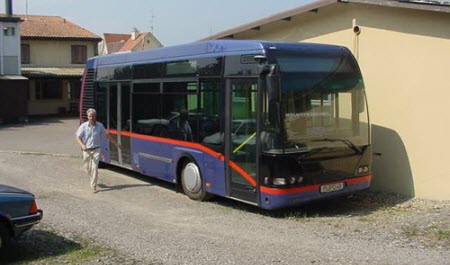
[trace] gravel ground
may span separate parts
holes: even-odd
[[[12,263],[45,264],[280,264],[449,264],[450,256],[450,207],[448,201],[441,202],[417,199],[409,199],[393,195],[367,192],[349,197],[319,202],[292,209],[273,212],[263,211],[244,204],[221,198],[203,203],[192,201],[182,194],[178,193],[172,185],[117,168],[104,169],[100,171],[101,190],[96,195],[90,192],[87,178],[83,175],[80,156],[72,135],[77,125],[75,120],[59,120],[25,126],[0,127],[0,182],[30,190],[36,195],[39,207],[44,210],[44,220],[15,243],[8,261]],[[74,253],[79,253],[80,257],[74,260],[70,257]]]

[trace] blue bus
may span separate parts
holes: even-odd
[[[192,200],[206,200],[212,195],[227,197],[266,209],[272,209],[295,206],[309,201],[352,193],[369,188],[372,179],[371,170],[372,156],[368,110],[362,75],[356,60],[347,48],[333,45],[236,40],[215,40],[135,52],[99,56],[89,59],[83,76],[80,103],[80,122],[85,121],[87,108],[95,108],[99,120],[124,148],[120,150],[106,142],[102,145],[101,162],[115,165],[173,183]]]

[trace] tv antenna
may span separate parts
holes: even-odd
[[[153,8],[151,11],[151,19],[150,23],[151,23],[150,27],[150,31],[153,35],[154,31],[155,16],[153,10]]]

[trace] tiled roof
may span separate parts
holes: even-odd
[[[104,33],[104,39],[107,44],[120,42],[122,41],[124,42],[128,40],[131,36],[131,34],[120,34],[108,33]]]
[[[23,76],[30,77],[81,77],[83,73],[84,69],[85,68],[73,67],[60,68],[50,67],[23,67],[21,68],[22,74]]]
[[[125,43],[119,51],[121,52],[125,51],[129,51],[133,50],[136,46],[141,45],[142,45],[143,40],[145,37],[147,33],[143,33],[139,34],[135,39],[136,40],[132,40],[131,36]]]
[[[42,38],[46,39],[50,38],[52,39],[56,38],[67,39],[80,39],[87,40],[100,41],[101,39],[99,36],[75,24],[64,18],[57,16],[18,15],[23,21],[20,25],[21,35],[22,38]]]
[[[131,38],[131,34],[120,34],[108,33],[104,33],[104,39],[107,49],[108,54],[119,52],[126,42]]]
[[[125,41],[120,41],[122,42],[109,43],[105,46],[107,46],[107,50],[109,54],[119,52],[121,48],[122,48],[125,43]]]
[[[143,45],[144,38],[149,37],[154,41],[157,46],[162,47],[162,45],[159,41],[153,34],[149,32],[145,32],[138,35],[135,39],[136,40],[132,40],[131,37],[128,40],[122,47],[119,51],[122,52],[127,51],[131,51],[137,47],[139,48],[140,47]]]
[[[132,38],[132,34],[124,34],[104,33],[104,43],[107,48],[107,53],[110,54],[120,52],[124,52],[136,50],[140,50],[143,45],[146,38],[150,38],[152,41],[152,46],[161,47],[163,46],[159,41],[153,34],[148,32],[138,34],[134,40]],[[145,47],[148,48],[148,43]]]

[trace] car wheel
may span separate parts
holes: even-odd
[[[183,167],[181,173],[181,182],[184,193],[192,200],[203,201],[207,199],[207,192],[204,190],[202,177],[199,169],[195,162],[189,160]]]
[[[5,224],[6,223],[0,222],[0,253],[5,253],[6,249],[9,245],[10,239],[10,237],[8,229]]]

